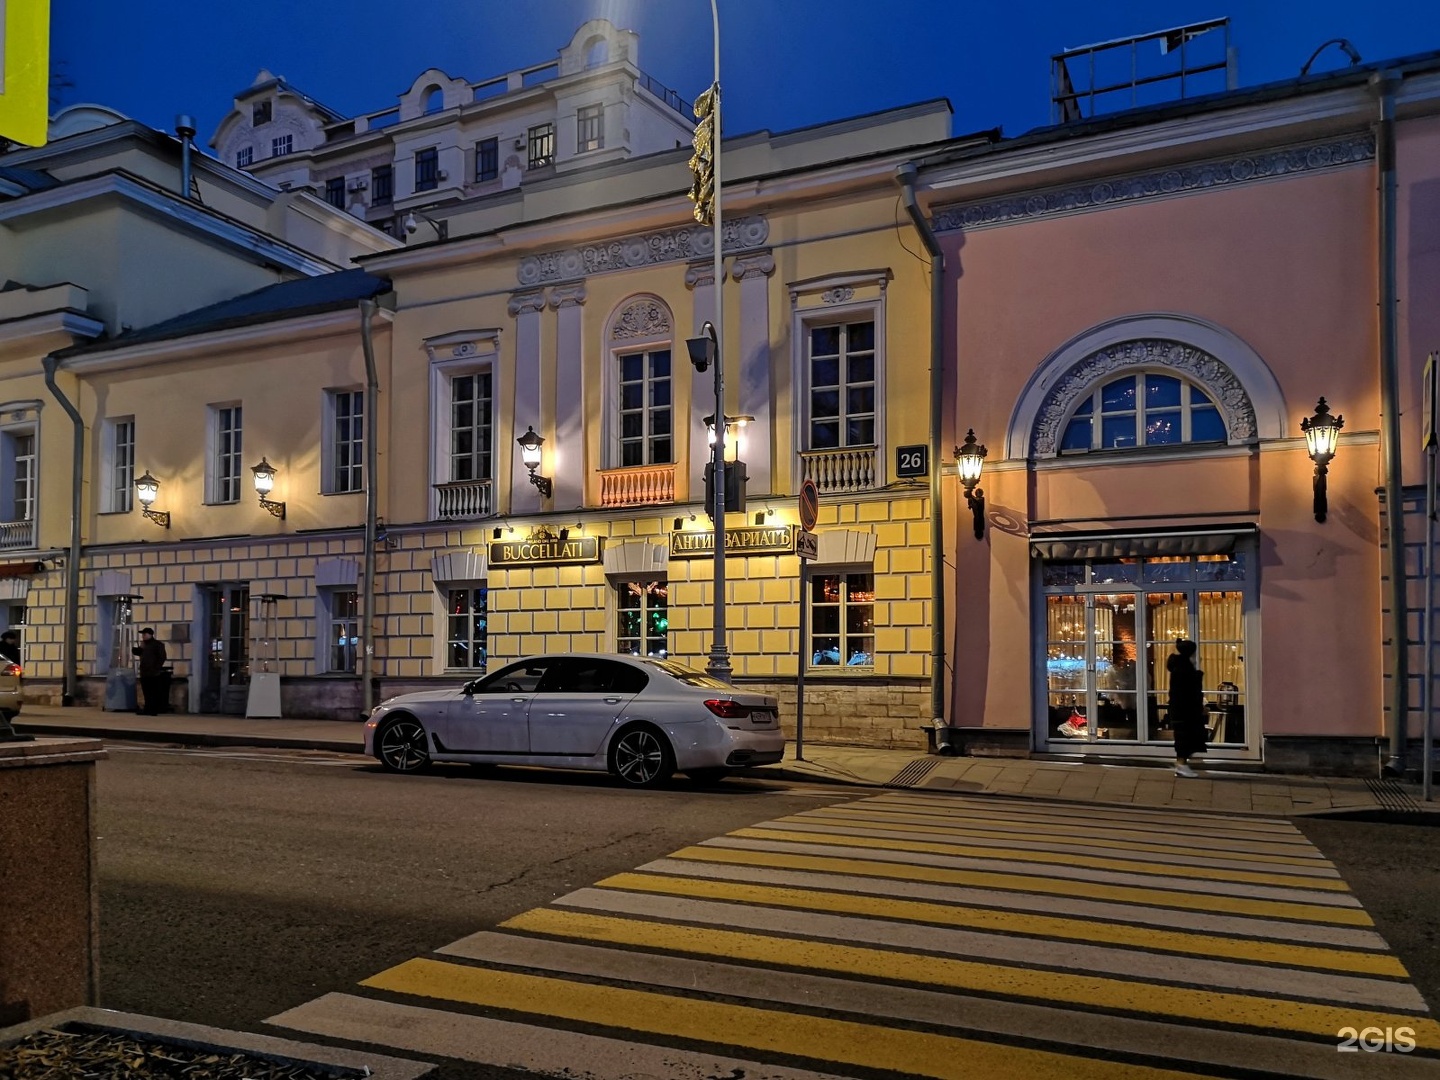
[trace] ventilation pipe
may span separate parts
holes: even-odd
[[[929,456],[930,460],[930,531],[932,590],[931,696],[932,723],[937,730],[946,727],[943,672],[944,666],[945,616],[940,437],[943,418],[943,285],[944,257],[938,241],[918,205],[915,196],[915,183],[918,171],[914,163],[908,161],[897,169],[897,179],[901,187],[905,207],[930,256],[931,294]]]
[[[363,619],[361,667],[364,718],[368,718],[374,706],[374,694],[372,682],[374,666],[374,607],[376,598],[375,577],[378,509],[377,463],[378,459],[378,379],[374,355],[372,321],[378,305],[373,299],[360,300],[361,336],[366,369],[365,426],[365,447],[366,511],[363,566]]]
[[[1390,753],[1383,772],[1403,776],[1407,753],[1408,729],[1408,641],[1403,499],[1402,493],[1397,320],[1395,121],[1395,90],[1400,78],[1393,72],[1377,72],[1370,81],[1380,109],[1375,127],[1378,180],[1378,234],[1379,310],[1378,314],[1381,408],[1381,442],[1385,498],[1386,532],[1389,538],[1387,557],[1391,649],[1389,719]]]
[[[73,431],[71,487],[71,529],[69,555],[66,568],[66,591],[62,661],[63,683],[62,702],[66,707],[75,704],[77,693],[78,649],[79,581],[81,549],[82,487],[84,456],[84,422],[79,412],[57,385],[55,377],[60,361],[54,355],[46,355],[42,361],[47,387],[71,419]]]
[[[184,199],[192,199],[192,167],[191,163],[192,141],[197,131],[194,118],[186,114],[178,114],[175,121],[175,131],[181,142],[181,184],[180,191]]]

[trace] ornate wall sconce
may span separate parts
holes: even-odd
[[[259,497],[259,505],[275,517],[283,520],[286,516],[286,504],[282,502],[272,501],[266,497],[273,489],[275,470],[262,455],[262,462],[252,468],[255,489]]]
[[[1316,522],[1326,521],[1328,507],[1327,488],[1328,464],[1335,454],[1338,444],[1338,435],[1343,425],[1343,416],[1330,414],[1326,401],[1322,396],[1318,401],[1314,416],[1301,420],[1301,428],[1305,435],[1308,453],[1315,465],[1313,485],[1314,494],[1313,509]]]
[[[533,426],[527,426],[527,432],[516,440],[521,448],[523,462],[529,471],[530,482],[537,488],[543,497],[550,498],[553,493],[553,484],[550,478],[537,473],[542,458],[541,449],[545,441],[543,437],[534,432]]]
[[[136,494],[141,507],[143,516],[147,519],[166,529],[170,527],[171,516],[169,512],[163,512],[152,509],[152,505],[157,497],[160,483],[148,470],[135,481]]]
[[[985,446],[977,443],[973,429],[969,429],[963,445],[956,447],[954,453],[968,506],[972,510],[974,534],[977,540],[983,539],[985,502],[983,490],[978,487],[983,468],[983,464],[988,452]]]

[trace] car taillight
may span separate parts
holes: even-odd
[[[706,708],[718,717],[729,719],[738,719],[747,717],[750,713],[749,707],[728,699],[709,699],[704,702]]]
[[[23,668],[18,664],[12,662],[7,664],[2,668],[0,668],[0,675],[18,677],[23,675]]]

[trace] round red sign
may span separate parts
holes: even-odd
[[[813,480],[808,478],[802,482],[798,500],[800,524],[804,530],[809,531],[814,530],[818,517],[819,500],[818,491]]]

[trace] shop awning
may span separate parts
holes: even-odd
[[[1031,557],[1060,561],[1075,561],[1091,559],[1135,558],[1158,556],[1216,555],[1233,553],[1240,542],[1255,535],[1259,531],[1255,525],[1226,525],[1120,531],[1077,531],[1030,535]]]
[[[44,570],[44,565],[41,561],[31,561],[0,563],[0,578],[10,578],[28,576],[40,573]]]

